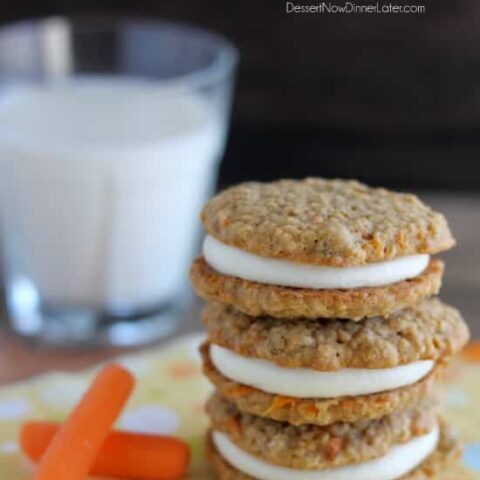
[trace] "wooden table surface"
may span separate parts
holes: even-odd
[[[480,227],[480,197],[462,194],[456,195],[425,194],[420,196],[435,208],[445,213],[448,218],[458,242],[457,247],[443,256],[447,263],[447,269],[442,292],[442,298],[460,309],[469,323],[475,336],[480,338],[480,321],[478,317],[480,310],[480,253],[479,249]],[[0,384],[6,384],[10,382],[31,377],[40,373],[56,370],[74,371],[91,366],[98,362],[111,358],[123,353],[135,351],[130,349],[108,348],[74,351],[46,348],[21,339],[7,330],[7,318],[3,317],[3,329],[0,329]],[[182,324],[180,333],[200,329],[197,304]]]

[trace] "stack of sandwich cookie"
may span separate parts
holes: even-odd
[[[426,299],[417,305],[394,313],[385,318],[375,317],[359,322],[328,319],[317,321],[301,319],[277,319],[270,317],[250,317],[228,306],[212,303],[206,306],[203,317],[208,333],[209,342],[202,347],[205,372],[221,393],[243,411],[294,424],[310,423],[324,425],[339,421],[349,422],[358,420],[379,418],[422,401],[434,392],[435,381],[447,359],[461,349],[468,337],[468,331],[458,311],[442,303],[437,299]]]
[[[248,183],[230,189],[213,198],[203,210],[202,219],[208,234],[204,246],[204,256],[197,259],[192,268],[191,277],[198,294],[207,299],[229,304],[252,316],[267,315],[282,318],[347,318],[355,320],[380,315],[417,303],[421,299],[439,293],[443,271],[443,262],[429,256],[452,247],[455,243],[444,217],[428,208],[414,196],[370,188],[354,181],[309,179],[302,181],[279,181],[268,184]]]
[[[219,478],[272,480],[292,478],[325,479],[383,480],[428,478],[458,455],[458,447],[438,415],[434,394],[436,382],[443,365],[468,341],[468,330],[458,311],[431,297],[439,291],[443,270],[442,261],[429,257],[455,244],[444,217],[425,206],[416,197],[367,187],[352,181],[309,179],[302,181],[280,181],[268,184],[247,183],[222,192],[205,206],[202,217],[207,233],[203,255],[192,265],[191,278],[197,293],[209,301],[202,316],[208,332],[208,341],[202,348],[204,371],[218,389],[208,408],[214,428],[209,441],[210,458]]]

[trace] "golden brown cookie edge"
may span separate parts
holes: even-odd
[[[190,279],[197,294],[206,300],[231,305],[248,315],[255,316],[267,315],[278,318],[341,318],[355,320],[376,316],[386,316],[394,311],[414,305],[423,299],[437,294],[440,290],[445,263],[439,259],[432,259],[424,272],[415,278],[382,287],[369,288],[319,290],[285,287],[259,283],[221,274],[208,265],[203,257],[198,257],[193,263],[190,270]]]

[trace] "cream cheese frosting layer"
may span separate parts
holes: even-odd
[[[219,273],[261,283],[289,287],[319,289],[345,289],[381,286],[399,282],[417,276],[423,272],[428,265],[430,257],[427,253],[400,257],[392,260],[353,267],[343,268],[304,264],[275,258],[262,257],[228,245],[219,241],[209,234],[204,240],[203,254],[207,263]]]
[[[396,445],[383,457],[362,463],[329,469],[317,470],[304,470],[289,468],[271,464],[257,458],[236,446],[227,435],[216,431],[212,432],[212,440],[218,452],[227,462],[238,470],[259,480],[397,480],[420,465],[435,449],[439,440],[439,427],[437,426],[427,434],[415,438],[403,444]]]
[[[294,368],[282,367],[268,360],[242,356],[235,352],[211,343],[209,352],[212,363],[221,374],[231,380],[269,393],[300,398],[329,398],[364,395],[386,391],[414,384],[423,378],[434,368],[435,362],[430,360],[423,360],[404,365],[391,368],[371,369],[346,368],[331,372],[323,372],[307,368]]]

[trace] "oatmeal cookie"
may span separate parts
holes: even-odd
[[[413,307],[398,311],[385,318],[377,317],[366,319],[362,322],[333,319],[312,320],[302,319],[278,319],[270,317],[251,317],[231,307],[216,303],[208,303],[204,309],[202,317],[208,333],[209,341],[244,356],[263,359],[288,368],[310,368],[322,371],[334,371],[344,368],[391,368],[421,360],[432,360],[437,361],[455,354],[465,345],[469,337],[468,327],[457,310],[436,299],[427,299]]]
[[[392,192],[382,188],[373,188],[352,180],[330,180],[319,178],[308,178],[303,180],[281,180],[269,183],[250,182],[231,187],[212,198],[203,209],[201,218],[207,232],[223,243],[262,256],[318,265],[348,267],[383,261],[401,256],[424,253],[433,254],[451,248],[455,242],[444,216],[432,210],[418,199],[415,195]]]

